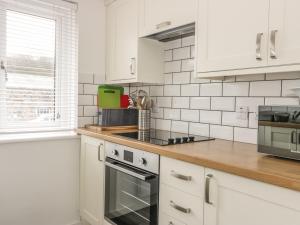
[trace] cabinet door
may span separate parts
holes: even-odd
[[[187,24],[195,22],[196,18],[196,12],[197,0],[143,0],[141,11],[142,18],[140,19],[144,20],[142,23],[142,35],[147,35],[165,30]]]
[[[199,0],[198,30],[197,51],[197,72],[210,72],[260,67],[267,66],[268,15],[269,13],[269,0],[253,0],[249,1],[233,0],[220,1],[218,0]]]
[[[128,80],[136,78],[136,66],[138,39],[138,4],[137,0],[119,0],[114,2],[107,7],[107,57],[107,68],[106,75],[108,81],[124,80]]]
[[[80,213],[83,220],[85,220],[92,225],[102,225],[104,218],[104,154],[104,146],[103,141],[85,136],[82,136],[81,143],[81,155],[80,188]]]
[[[251,180],[214,170],[206,169],[206,174],[208,177],[209,187],[209,191],[205,192],[210,196],[206,200],[204,207],[204,225],[260,225],[264,224],[281,225],[285,224],[294,225],[300,225],[300,202],[300,193],[283,188]]]
[[[300,25],[299,27],[300,16],[299,12],[300,6],[300,0],[270,0],[270,17],[269,40],[269,65],[279,65],[296,64],[300,64]]]

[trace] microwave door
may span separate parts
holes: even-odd
[[[289,128],[273,127],[264,127],[265,135],[264,141],[264,145],[278,149],[284,149],[289,150],[293,152],[297,151],[297,131],[298,130]]]

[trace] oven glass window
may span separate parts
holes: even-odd
[[[158,177],[154,176],[145,181],[136,177],[120,171],[120,170],[106,166],[106,177],[105,200],[105,216],[108,220],[114,224],[119,225],[157,225],[158,194]]]

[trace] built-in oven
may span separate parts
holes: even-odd
[[[159,156],[155,154],[149,153],[123,146],[111,143],[107,143],[106,150],[105,173],[105,220],[111,224],[116,225],[158,225],[158,212],[159,190]]]

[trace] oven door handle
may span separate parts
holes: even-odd
[[[145,172],[145,175],[140,174],[135,172],[136,171],[130,170],[121,166],[118,166],[109,162],[105,162],[105,165],[109,167],[117,170],[121,172],[125,173],[141,180],[146,181],[150,179],[151,178],[153,178],[153,175],[151,174],[146,174]]]

